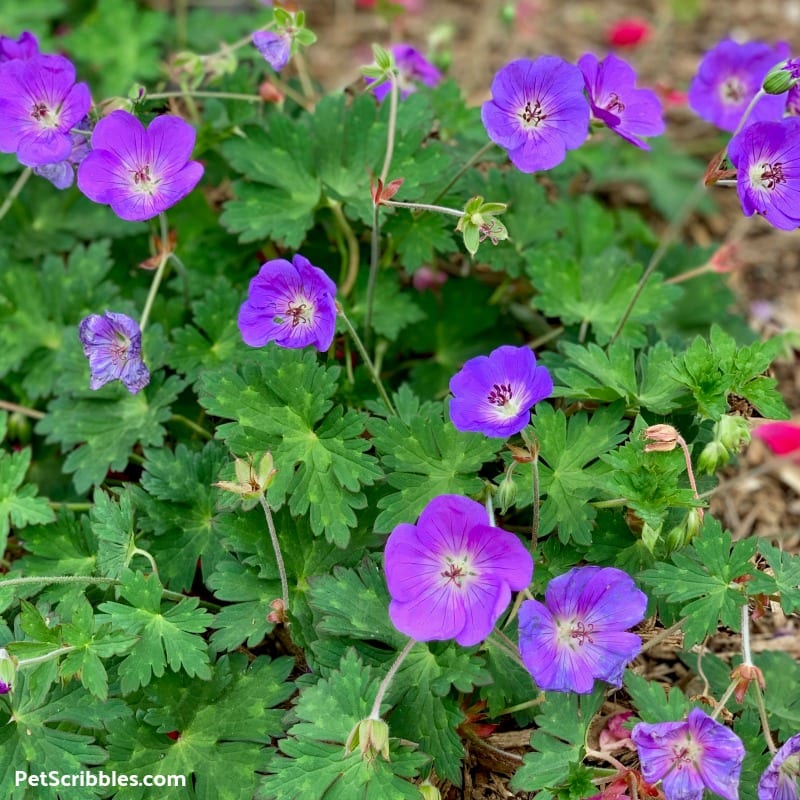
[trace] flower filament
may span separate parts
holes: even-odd
[[[745,95],[745,87],[741,80],[735,76],[730,76],[721,84],[720,93],[723,102],[733,105],[738,105],[742,103]]]
[[[622,102],[618,94],[614,92],[612,92],[607,103],[604,108],[607,112],[618,114],[625,110],[625,106]]]
[[[499,407],[502,407],[509,403],[513,396],[513,392],[510,384],[508,383],[501,384],[495,383],[487,398],[488,402]]]
[[[442,578],[445,578],[445,584],[451,584],[460,589],[465,579],[476,574],[468,568],[468,563],[466,557],[458,558],[450,556],[445,556],[446,567],[440,574]]]
[[[523,110],[518,115],[522,120],[525,128],[536,127],[547,118],[543,111],[540,101],[535,100],[532,107],[531,101],[527,101]]]
[[[586,625],[578,619],[570,632],[570,638],[576,640],[581,647],[587,641],[591,644],[595,643],[591,636],[594,629],[593,622]]]

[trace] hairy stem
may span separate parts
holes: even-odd
[[[289,596],[287,576],[280,546],[271,510],[264,494],[260,494],[259,500],[265,515],[270,536],[277,563],[281,584],[282,598],[284,610],[288,613],[289,607]]]
[[[144,100],[159,100],[177,98],[185,98],[189,96],[197,98],[210,98],[236,100],[251,102],[263,102],[261,96],[257,94],[234,93],[221,91],[201,90],[188,89],[185,91],[168,91],[149,94],[145,95]]]
[[[386,151],[384,160],[380,175],[381,184],[385,186],[392,161],[396,134],[396,126],[399,90],[396,76],[393,72],[390,77],[389,114]]]
[[[349,295],[353,288],[357,279],[360,261],[360,256],[358,242],[352,228],[342,210],[341,204],[329,198],[328,203],[335,220],[347,243],[348,264],[345,279],[340,288],[340,294],[345,297]]]
[[[405,646],[398,654],[386,675],[380,685],[369,715],[369,719],[380,720],[380,708],[386,693],[399,668],[417,641],[413,639],[409,639]]]
[[[144,332],[146,326],[161,282],[163,278],[166,266],[169,260],[168,237],[168,227],[166,215],[162,212],[159,216],[160,229],[161,235],[161,246],[163,249],[159,263],[154,275],[141,317],[139,326],[142,333]]]
[[[2,220],[22,190],[32,174],[32,168],[26,167],[20,174],[0,207],[0,220]]]
[[[10,401],[0,400],[0,409],[8,411],[12,413],[18,413],[36,420],[42,419],[47,415],[43,412],[33,409],[14,403]]]
[[[472,156],[460,167],[456,173],[448,182],[440,192],[436,195],[435,200],[438,200],[445,195],[466,172],[475,164],[494,146],[495,142],[488,141]]]
[[[196,423],[184,416],[179,414],[174,414],[169,418],[173,421],[182,423],[199,435],[207,440],[213,439],[213,435],[208,431]]]
[[[464,209],[456,209],[440,205],[421,203],[400,201],[388,200],[382,200],[381,205],[392,207],[413,209],[412,210],[428,211],[440,213],[458,217],[464,216]]]
[[[66,646],[42,655],[26,659],[19,660],[16,667],[21,668],[37,665],[57,658],[63,655],[74,651],[79,648],[76,646]]]

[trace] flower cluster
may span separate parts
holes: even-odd
[[[514,534],[491,526],[486,509],[476,501],[456,495],[442,495],[430,500],[415,525],[401,523],[393,530],[386,543],[384,554],[385,571],[391,599],[389,613],[392,622],[399,631],[420,641],[454,639],[465,647],[484,641],[510,602],[512,592],[527,588],[533,577],[533,558]]]
[[[581,56],[577,67],[555,56],[543,56],[535,60],[518,59],[503,67],[495,76],[491,86],[492,98],[482,106],[482,120],[490,139],[508,151],[511,162],[524,173],[553,168],[564,160],[567,150],[576,149],[587,140],[590,115],[636,146],[646,148],[646,144],[638,137],[657,135],[664,131],[660,101],[652,91],[635,88],[636,76],[629,64],[612,54],[601,61],[591,53]]]
[[[595,679],[603,680],[617,687],[621,686],[624,666],[637,655],[641,646],[641,638],[625,630],[643,621],[647,604],[647,596],[637,588],[632,578],[621,570],[594,566],[576,567],[549,582],[545,595],[545,602],[526,600],[521,606],[519,616],[519,645],[524,664],[541,690],[568,691],[587,694],[593,690]]]

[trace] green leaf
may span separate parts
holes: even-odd
[[[684,718],[691,709],[691,705],[679,688],[674,686],[667,692],[661,684],[655,681],[650,681],[626,669],[624,679],[625,687],[632,699],[638,716],[645,722],[654,723],[679,720]]]
[[[685,550],[671,554],[673,565],[661,562],[641,574],[641,580],[651,587],[653,593],[679,606],[679,615],[687,617],[683,630],[685,646],[691,646],[717,630],[720,624],[738,631],[741,627],[740,610],[747,600],[743,578],[752,577],[755,571],[750,561],[755,553],[757,540],[747,539],[732,543],[730,532],[723,531],[719,522],[710,515],[706,515],[702,531]]]
[[[783,612],[788,615],[800,609],[800,556],[780,550],[762,538],[758,543],[758,551],[767,561],[773,573],[772,577],[758,570],[754,579],[748,586],[748,591],[753,594],[762,593],[771,594],[776,593],[780,595],[780,601]]]
[[[436,257],[458,251],[454,234],[456,219],[435,213],[425,213],[417,217],[410,210],[398,209],[396,214],[389,218],[383,225],[382,232],[396,242],[400,263],[408,270],[412,272],[423,265],[430,265],[436,261]]]
[[[166,432],[162,424],[171,417],[170,405],[183,388],[183,382],[174,375],[163,381],[155,375],[149,387],[135,395],[131,395],[120,385],[110,385],[99,390],[97,398],[76,400],[66,395],[57,398],[51,402],[47,415],[37,425],[37,432],[47,436],[47,441],[59,443],[64,451],[71,450],[64,463],[64,472],[75,473],[74,482],[78,492],[83,493],[92,485],[101,484],[109,470],[123,471],[136,444],[147,446],[160,446]]]
[[[427,402],[421,405],[409,388],[403,387],[395,396],[399,416],[385,419],[372,418],[367,425],[374,445],[387,469],[387,482],[398,491],[380,499],[377,506],[382,509],[375,523],[375,531],[381,533],[391,531],[400,521],[414,521],[427,503],[435,496],[445,493],[475,495],[483,485],[477,474],[484,463],[494,458],[499,443],[478,434],[457,431],[450,421],[445,422],[443,403]]]
[[[627,425],[623,418],[624,409],[621,403],[601,408],[590,417],[584,411],[567,418],[563,411],[544,403],[536,406],[532,421],[533,433],[540,446],[540,489],[544,500],[541,507],[539,533],[544,534],[557,528],[559,540],[563,543],[573,541],[579,544],[589,544],[595,511],[587,502],[604,494],[608,466],[597,460],[624,437],[623,432]],[[527,468],[514,475],[518,485],[518,506],[529,504],[531,495],[531,480]]]
[[[28,525],[49,523],[56,519],[53,510],[49,507],[47,499],[37,496],[37,487],[32,484],[26,484],[24,479],[31,462],[31,448],[25,448],[15,453],[10,453],[0,449],[0,554],[5,551],[11,524],[16,528],[23,528]]]
[[[208,626],[209,616],[206,611],[197,607],[199,602],[196,598],[185,598],[162,613],[162,587],[155,576],[128,572],[122,576],[120,594],[130,605],[109,601],[100,604],[97,609],[104,613],[97,619],[102,623],[110,622],[113,627],[139,637],[138,641],[119,667],[121,691],[125,694],[149,683],[153,675],[160,677],[168,666],[173,671],[183,670],[190,677],[209,678],[208,654],[204,640],[199,636]]]
[[[375,458],[365,453],[371,444],[362,437],[366,416],[354,410],[343,411],[340,405],[332,408],[331,397],[336,389],[340,369],[320,366],[311,352],[298,352],[270,345],[254,354],[241,370],[223,369],[203,376],[201,402],[211,414],[237,421],[219,426],[218,435],[226,440],[233,451],[240,454],[271,451],[278,471],[269,493],[269,502],[277,509],[288,499],[289,508],[294,517],[309,513],[313,532],[345,548],[356,521],[354,511],[367,505],[362,487],[373,483],[382,475]]]
[[[100,574],[106,577],[119,578],[127,569],[130,562],[134,555],[135,543],[134,515],[129,492],[121,493],[117,502],[99,488],[94,494],[94,503],[90,512],[92,523],[92,529],[98,541],[97,558],[97,566]]]

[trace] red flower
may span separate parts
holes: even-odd
[[[650,38],[652,31],[650,24],[645,20],[640,18],[633,17],[621,19],[617,21],[610,26],[607,31],[607,41],[609,45],[617,47],[635,47],[645,42]]]
[[[796,423],[778,421],[764,423],[754,430],[753,435],[761,439],[774,454],[779,456],[788,455],[800,450],[800,425]]]

